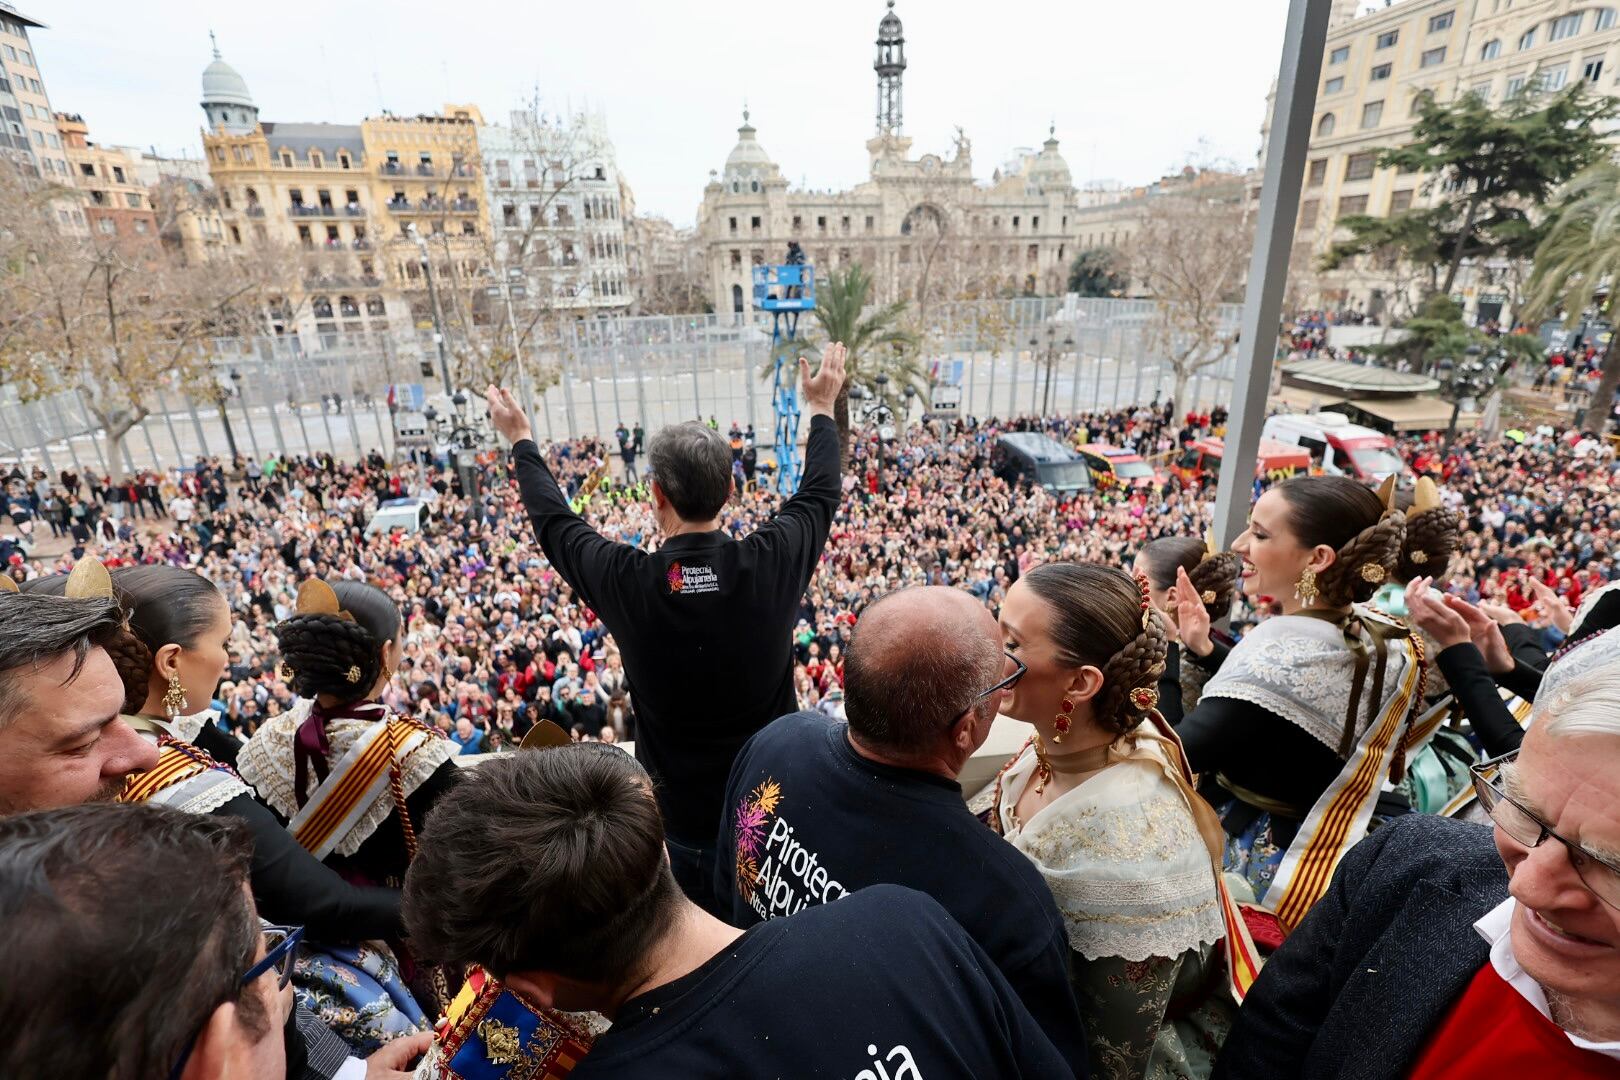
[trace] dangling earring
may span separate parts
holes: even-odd
[[[1072,724],[1071,714],[1075,704],[1066,697],[1062,700],[1060,710],[1054,721],[1054,735],[1052,740],[1054,744],[1061,743],[1063,736],[1069,732]]]
[[[1314,569],[1307,566],[1302,572],[1296,584],[1294,596],[1306,607],[1310,607],[1319,593],[1317,585],[1317,575]]]
[[[172,674],[168,677],[167,685],[163,698],[163,706],[168,716],[172,720],[184,715],[189,706],[189,701],[182,685],[176,674]]]
[[[385,665],[383,669],[382,676],[383,682],[385,686],[391,683],[396,673],[394,668]]]

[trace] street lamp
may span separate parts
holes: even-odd
[[[224,403],[228,394],[224,383],[216,383],[215,399],[216,405],[227,441],[229,452],[233,462],[240,455],[228,413]],[[232,370],[232,379],[240,379],[239,373]]]
[[[456,390],[450,399],[454,410],[448,415],[442,414],[431,404],[422,411],[429,430],[437,442],[450,446],[454,464],[463,492],[469,499],[474,520],[481,523],[483,519],[479,471],[477,457],[479,449],[493,445],[495,436],[487,416],[474,416],[469,407],[471,399],[464,390]]]
[[[1059,350],[1057,339],[1058,326],[1049,324],[1045,328],[1045,351],[1046,365],[1041,414],[1043,418],[1051,414],[1051,396],[1054,366]],[[1062,351],[1066,352],[1072,349],[1075,343],[1071,334],[1066,333],[1061,343]],[[1032,337],[1029,342],[1032,351],[1039,348],[1042,343],[1040,337]]]
[[[427,242],[419,233],[414,222],[407,225],[408,234],[418,247],[429,293],[434,323],[434,336],[441,375],[445,393],[450,394],[453,388],[448,365],[444,331],[444,319],[434,279]]]
[[[1454,439],[1464,400],[1473,400],[1477,405],[1477,399],[1491,390],[1498,381],[1500,364],[1505,354],[1498,348],[1488,359],[1483,356],[1484,351],[1479,344],[1471,344],[1464,351],[1464,360],[1459,363],[1448,357],[1441,358],[1436,364],[1435,374],[1441,383],[1443,391],[1453,404],[1443,449],[1449,450]]]

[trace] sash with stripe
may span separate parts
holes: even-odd
[[[1420,688],[1423,664],[1411,639],[1393,638],[1388,644],[1407,650],[1408,661],[1396,693],[1375,718],[1353,750],[1341,772],[1314,805],[1282,859],[1266,898],[1286,932],[1291,932],[1327,888],[1336,865],[1352,845],[1365,836],[1379,792],[1394,762],[1397,745],[1406,743],[1401,730]]]
[[[125,803],[160,802],[189,812],[208,813],[241,794],[247,794],[251,791],[230,768],[218,762],[201,749],[166,734],[160,734],[158,763],[151,770],[130,777],[116,801]]]
[[[571,1073],[590,1048],[595,1038],[570,1016],[548,1009],[537,1009],[505,989],[502,984],[475,965],[436,1028],[430,1075],[438,1080],[559,1080]]]
[[[385,719],[375,724],[355,742],[289,823],[287,827],[297,841],[317,859],[324,859],[376,800],[383,797],[396,763],[413,744],[427,737],[426,730],[416,725]]]
[[[1533,704],[1505,689],[1499,689],[1499,694],[1520,726],[1527,728],[1533,708]],[[1476,802],[1475,787],[1471,784],[1455,796],[1440,812],[1440,816],[1455,817],[1463,813]],[[1494,766],[1484,772],[1486,779],[1494,780],[1499,768]]]

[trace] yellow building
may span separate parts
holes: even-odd
[[[206,163],[217,194],[226,247],[254,246],[288,263],[288,294],[272,314],[274,332],[333,335],[431,326],[431,309],[421,264],[422,248],[406,229],[413,225],[448,273],[475,273],[483,211],[476,136],[480,115],[474,106],[449,106],[443,115],[371,118],[357,124],[263,122],[242,77],[220,58],[218,50],[203,74],[203,107],[209,125],[202,134]]]
[[[1354,3],[1340,3],[1328,33],[1295,240],[1295,275],[1314,273],[1300,261],[1316,261],[1344,232],[1336,222],[1351,214],[1385,215],[1432,203],[1436,193],[1425,194],[1425,175],[1376,167],[1377,151],[1410,141],[1418,101],[1425,94],[1443,102],[1474,92],[1495,103],[1534,84],[1554,91],[1582,78],[1603,94],[1620,93],[1620,28],[1614,7],[1561,0],[1405,0],[1356,15]],[[1358,308],[1374,315],[1405,315],[1418,286],[1408,269],[1378,264],[1368,257],[1352,267],[1319,275],[1315,288],[1323,305]],[[1453,292],[1480,321],[1499,317],[1510,300],[1506,266],[1466,266]]]

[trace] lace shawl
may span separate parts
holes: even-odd
[[[290,820],[299,810],[295,795],[294,737],[313,703],[308,699],[299,699],[288,712],[267,720],[247,742],[238,755],[237,771],[279,815]],[[458,748],[451,740],[429,736],[416,742],[399,764],[404,792],[408,797],[444,762],[454,756]],[[335,854],[351,857],[396,808],[385,786],[356,824],[334,847]],[[330,745],[329,764],[340,761],[358,739],[379,722],[392,722],[387,708],[375,706],[375,719],[332,719],[326,728]]]
[[[1071,948],[1090,960],[1113,956],[1136,963],[1154,956],[1175,957],[1188,950],[1223,940],[1224,927],[1208,849],[1175,784],[1152,761],[1126,760],[1110,766],[1041,809],[1028,823],[1018,822],[1014,809],[1037,764],[1031,747],[1002,776],[1001,820],[1006,838],[1031,859],[1045,878],[1066,924]],[[1162,757],[1156,746],[1149,753]]]
[[[1337,753],[1340,749],[1356,662],[1340,628],[1332,622],[1304,616],[1276,616],[1259,623],[1241,639],[1203,689],[1203,699],[1226,698],[1249,702],[1292,722]],[[1356,721],[1355,736],[1358,740],[1399,690],[1409,660],[1404,648],[1389,648],[1381,701],[1372,701],[1373,672],[1369,670]],[[1355,610],[1357,617],[1389,623],[1388,619],[1359,604]],[[1372,655],[1371,636],[1363,627],[1358,631]]]

